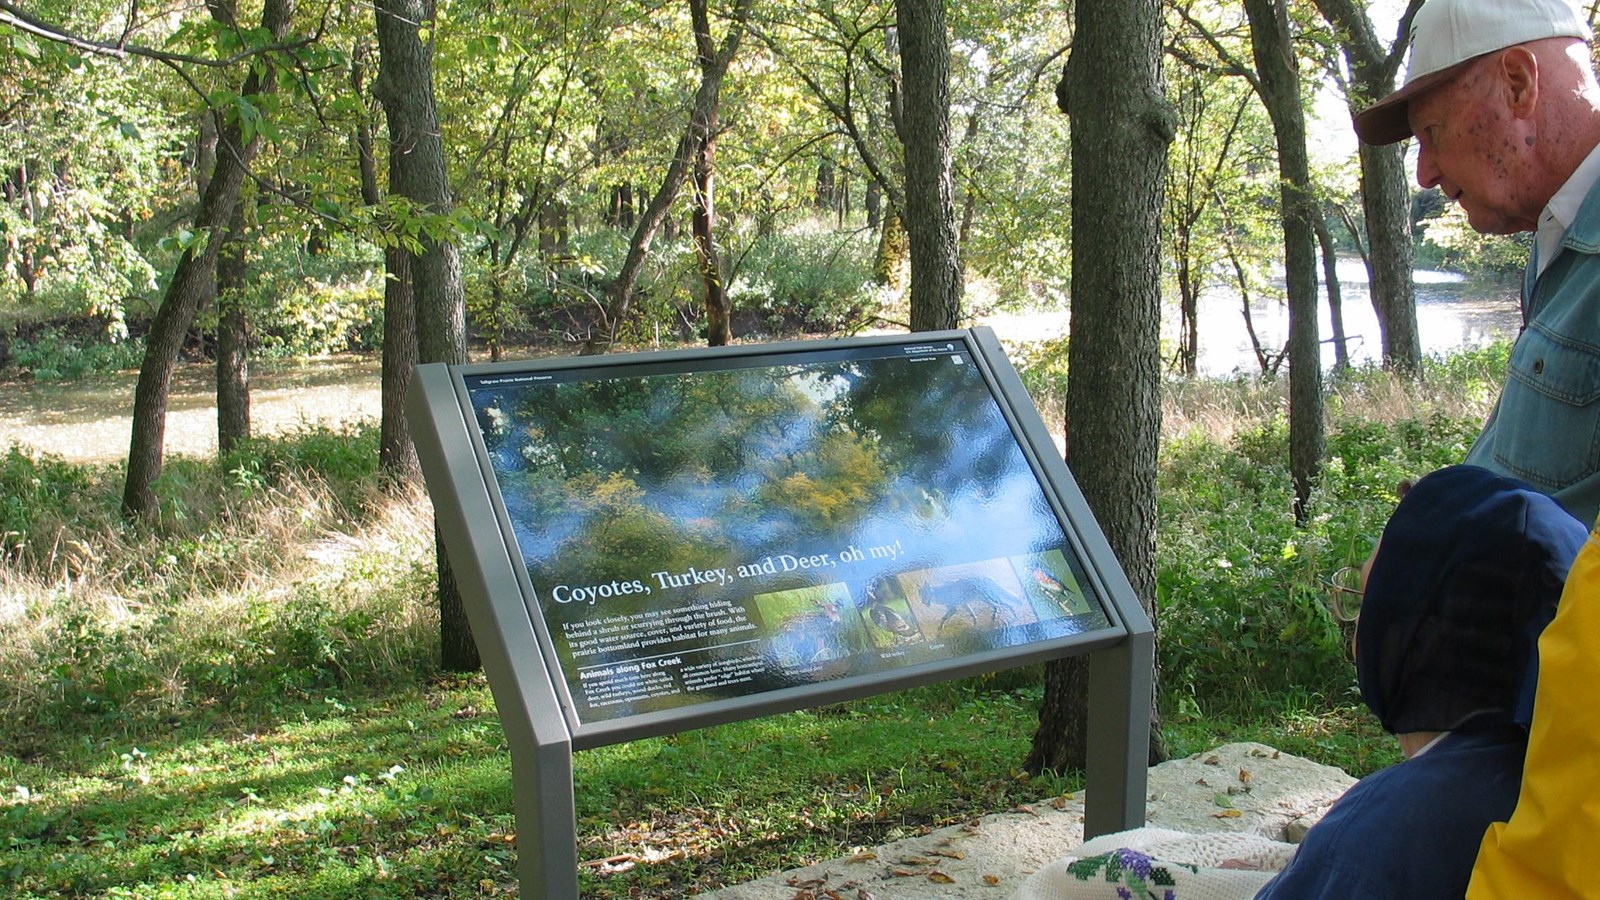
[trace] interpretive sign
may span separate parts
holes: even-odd
[[[1138,823],[1129,778],[1142,796],[1150,628],[992,332],[975,331],[419,369],[409,405],[419,455],[515,758],[521,730],[541,749],[568,753],[565,763],[518,769],[518,795],[535,783],[527,810],[571,842],[571,827],[552,806],[570,805],[570,750],[797,708],[1044,659],[1111,648],[1118,660],[1106,694],[1121,774],[1105,831]],[[538,866],[541,886],[531,885],[524,857],[524,891],[567,892],[550,874],[562,855]],[[512,728],[519,709],[530,719],[525,729]],[[556,853],[546,833],[538,854]]]
[[[594,722],[1001,649],[1111,626],[1053,509],[965,343],[941,342],[812,349],[804,360],[721,356],[716,369],[673,373],[648,364],[463,376],[514,544],[528,572],[532,611],[547,627],[577,721]]]

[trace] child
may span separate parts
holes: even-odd
[[[1369,564],[1356,634],[1356,665],[1362,698],[1388,732],[1396,735],[1407,760],[1358,782],[1309,833],[1291,863],[1257,894],[1257,900],[1336,898],[1463,898],[1478,849],[1490,822],[1506,820],[1516,804],[1531,717],[1539,634],[1554,615],[1568,570],[1588,531],[1551,498],[1513,480],[1470,466],[1453,466],[1425,476],[1401,499]]]

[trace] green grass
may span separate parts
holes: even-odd
[[[511,892],[515,881],[509,762],[491,698],[481,679],[468,677],[390,693],[312,697],[251,729],[185,729],[138,739],[64,737],[30,761],[0,755],[0,822],[4,853],[0,882],[20,898],[90,895],[129,897],[462,897]],[[574,764],[585,897],[678,896],[687,888],[741,881],[1075,788],[1067,779],[1027,777],[1012,766],[1025,754],[1035,700],[1024,692],[988,691],[971,681],[578,753]]]
[[[0,894],[22,898],[473,897],[515,893],[515,837],[508,752],[491,696],[480,678],[438,678],[430,510],[423,496],[383,492],[373,428],[360,426],[257,441],[220,461],[173,459],[160,484],[162,516],[156,529],[131,529],[117,518],[120,466],[78,466],[16,450],[0,457]],[[1306,527],[1292,523],[1281,384],[1247,380],[1169,385],[1160,482],[1159,598],[1164,732],[1174,755],[1250,739],[1363,775],[1398,759],[1393,742],[1358,705],[1347,633],[1327,615],[1319,578],[1366,553],[1392,505],[1394,482],[1460,458],[1504,365],[1503,351],[1434,360],[1421,387],[1366,369],[1331,382],[1329,462]],[[575,757],[579,852],[585,897],[673,897],[843,855],[922,830],[1078,790],[1076,776],[1022,774],[1041,692],[1037,670],[1027,670],[582,752]]]

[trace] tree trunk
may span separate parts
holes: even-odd
[[[839,205],[838,166],[832,159],[825,156],[820,158],[817,164],[816,184],[813,204],[817,209],[836,213]]]
[[[166,412],[171,380],[184,339],[200,308],[215,295],[216,265],[224,231],[231,220],[249,164],[260,148],[259,134],[245,143],[237,121],[219,127],[218,142],[225,150],[217,154],[215,168],[203,194],[194,230],[202,235],[203,245],[186,249],[179,260],[147,335],[146,351],[134,395],[129,456],[121,508],[125,517],[153,524],[160,511],[153,487],[160,474],[163,460]],[[287,30],[293,10],[292,0],[268,0],[262,12],[262,24],[277,41]],[[253,70],[245,79],[240,94],[250,96],[273,92],[276,82],[271,71],[264,67]],[[219,2],[208,5],[213,15],[225,25],[234,26],[231,4]]]
[[[881,185],[875,180],[869,179],[864,200],[864,206],[867,216],[867,225],[869,230],[877,230],[882,223],[883,190]]]
[[[908,251],[907,233],[898,215],[891,207],[887,212],[880,228],[878,246],[875,256],[873,282],[899,292],[905,286]]]
[[[1363,144],[1359,147],[1363,208],[1367,231],[1369,288],[1380,331],[1384,366],[1411,377],[1420,375],[1421,351],[1416,318],[1413,273],[1414,255],[1410,222],[1410,187],[1402,145],[1376,147]],[[1410,23],[1424,0],[1408,0],[1400,18],[1396,37],[1386,52],[1378,40],[1364,7],[1351,0],[1314,0],[1319,11],[1338,33],[1350,72],[1349,98],[1351,111],[1393,91],[1396,73],[1410,42]]]
[[[1328,298],[1329,313],[1335,357],[1335,371],[1344,371],[1350,368],[1347,340],[1342,315],[1342,290],[1337,274],[1337,260],[1334,242],[1323,218],[1319,216],[1313,219],[1314,232],[1320,249]]]
[[[1161,77],[1162,15],[1160,0],[1131,0],[1123,3],[1078,3],[1076,36],[1059,94],[1072,121],[1072,232],[1071,309],[1066,424],[1067,456],[1075,477],[1142,605],[1155,620],[1156,463],[1160,429],[1159,268],[1163,194],[1169,146],[1174,136],[1174,117],[1163,96]],[[1048,664],[1039,727],[1024,766],[1032,771],[1082,769],[1086,756],[1086,658],[1079,656]],[[1151,698],[1151,762],[1164,757],[1154,693]]]
[[[697,259],[705,294],[708,346],[725,346],[731,341],[731,310],[720,260],[715,245],[715,152],[719,113],[714,103],[707,118],[706,132],[697,149],[693,173],[694,197],[691,228],[697,254]],[[690,3],[697,50],[697,60],[703,80],[712,76],[717,60],[716,46],[711,32],[706,2]]]
[[[911,246],[910,323],[911,331],[932,331],[958,327],[963,287],[958,253],[957,218],[954,200],[950,122],[950,45],[946,30],[944,0],[896,0],[896,18],[900,43],[902,113],[895,121],[905,150],[906,174],[904,221]]]
[[[373,91],[383,105],[389,134],[389,172],[391,193],[408,198],[430,215],[449,215],[453,206],[434,96],[431,47],[420,38],[420,27],[433,27],[435,0],[379,0],[375,7],[381,66]],[[464,290],[458,249],[453,239],[437,240],[424,233],[418,235],[422,249],[409,260],[419,362],[466,363]],[[442,667],[447,671],[472,671],[481,665],[455,581],[435,524]]]
[[[548,258],[554,256],[567,254],[569,250],[569,215],[567,205],[561,201],[549,199],[540,208],[538,219],[539,237],[539,250],[542,256]]]
[[[218,137],[217,118],[209,110],[201,116],[195,148],[192,178],[197,196],[204,196],[215,167]]]
[[[1319,334],[1315,238],[1313,224],[1316,213],[1310,178],[1303,109],[1300,96],[1298,72],[1293,58],[1284,0],[1245,0],[1261,96],[1272,122],[1278,153],[1289,319],[1290,403],[1290,464],[1296,498],[1296,521],[1304,521],[1305,506],[1320,468],[1325,443]]]
[[[385,247],[384,325],[381,361],[380,388],[381,409],[379,457],[380,467],[397,487],[420,479],[420,468],[404,411],[405,396],[411,373],[418,361],[415,314],[409,252],[399,247]],[[374,135],[368,119],[362,117],[356,126],[355,139],[361,196],[365,205],[375,208],[383,199],[378,180]],[[357,97],[364,97],[368,50],[359,44],[352,60],[352,87]]]
[[[692,104],[689,120],[677,145],[662,182],[637,223],[628,253],[616,279],[608,288],[609,299],[604,319],[586,341],[582,352],[588,354],[603,353],[614,342],[618,326],[629,312],[634,292],[650,246],[703,143],[710,135],[719,100],[722,81],[743,37],[752,0],[737,0],[721,47],[701,64],[701,80]],[[709,22],[708,0],[688,0],[692,18]],[[704,57],[703,48],[697,48],[697,54]]]
[[[1368,238],[1368,273],[1371,298],[1380,328],[1383,366],[1410,377],[1420,376],[1422,355],[1416,314],[1413,272],[1414,252],[1410,222],[1410,181],[1406,169],[1403,149],[1400,145],[1379,147],[1361,145],[1360,152],[1362,175],[1362,200]]]
[[[247,266],[243,202],[235,203],[234,212],[217,262],[217,312],[216,379],[218,446],[220,454],[236,449],[251,434],[249,382],[248,319],[244,294],[248,270]]]
[[[707,315],[707,346],[725,346],[731,341],[731,309],[714,235],[714,167],[715,135],[713,134],[700,146],[694,173],[695,204],[693,214],[693,232],[701,277],[705,290],[705,307]]]
[[[1197,374],[1198,338],[1198,310],[1199,288],[1187,250],[1180,249],[1177,275],[1180,311],[1180,327],[1177,354],[1178,367],[1184,376],[1193,379]],[[1188,243],[1187,237],[1180,237],[1178,243],[1181,248]]]
[[[395,484],[414,482],[420,478],[420,466],[404,412],[404,403],[411,375],[419,360],[416,313],[411,270],[412,257],[404,248],[385,248],[385,266],[384,323],[380,381],[382,412],[380,427],[380,465]]]

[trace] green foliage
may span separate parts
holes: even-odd
[[[91,376],[138,368],[143,359],[144,348],[142,339],[131,340],[108,333],[105,340],[86,341],[55,328],[44,328],[29,339],[18,339],[12,344],[10,365],[41,381],[76,380]]]
[[[163,93],[142,82],[136,69],[97,55],[84,56],[64,46],[6,29],[0,36],[0,96],[7,97],[0,140],[0,306],[25,301],[44,307],[50,316],[102,315],[120,319],[126,306],[154,290],[154,271],[137,247],[137,228],[156,208],[181,195],[170,164],[181,127],[162,107]],[[52,9],[72,31],[83,31],[79,19],[114,14],[96,2]]]
[[[1438,216],[1424,220],[1418,252],[1419,263],[1468,272],[1516,272],[1522,269],[1528,258],[1528,243],[1525,237],[1480,234],[1469,226],[1466,214],[1458,204],[1450,204]]]
[[[1027,390],[1048,423],[1063,422],[1067,387],[1069,338],[1063,336],[1052,340],[1028,343],[1006,348],[1018,371]]]
[[[1449,354],[1432,356],[1424,362],[1424,379],[1431,381],[1437,381],[1460,386],[1462,393],[1481,394],[1486,387],[1497,392],[1504,379],[1509,366],[1511,343],[1507,341],[1498,341],[1482,347],[1459,350]]]
[[[1162,540],[1158,541],[1159,650],[1170,703],[1195,715],[1234,714],[1250,708],[1261,697],[1301,690],[1348,703],[1355,683],[1349,655],[1349,632],[1327,611],[1324,579],[1341,566],[1359,564],[1370,553],[1396,499],[1398,483],[1460,460],[1480,420],[1436,414],[1385,422],[1365,418],[1366,410],[1351,409],[1334,417],[1328,432],[1328,457],[1304,527],[1294,525],[1292,490],[1287,470],[1287,426],[1278,420],[1242,431],[1225,444],[1197,436],[1164,446],[1159,489]]]
[[[163,532],[142,534],[123,527],[117,513],[119,482],[115,470],[77,466],[12,450],[0,459],[0,584],[12,585],[11,602],[0,609],[16,626],[0,645],[0,751],[45,740],[49,734],[138,728],[155,717],[206,715],[219,710],[272,708],[285,700],[376,676],[407,679],[435,664],[433,644],[426,639],[432,539],[418,503],[374,502],[382,477],[376,467],[376,428],[366,425],[340,430],[314,426],[284,437],[254,440],[221,461],[171,460],[158,486],[163,511]],[[185,697],[205,698],[191,708]]]
[[[1208,713],[1203,718],[1180,702],[1163,723],[1168,749],[1173,758],[1208,751],[1226,742],[1252,741],[1264,743],[1290,754],[1323,761],[1359,778],[1401,760],[1398,743],[1382,729],[1375,716],[1358,703],[1330,698],[1330,692],[1317,693],[1298,690],[1278,695],[1260,694],[1253,709],[1233,715],[1225,711]]]
[[[379,429],[376,422],[364,421],[338,428],[318,424],[303,426],[286,434],[251,438],[217,461],[231,490],[246,496],[258,491],[309,478],[324,481],[342,504],[354,502],[379,479],[378,452]]]
[[[878,302],[871,275],[875,246],[870,233],[835,232],[814,221],[804,221],[774,233],[754,236],[728,288],[735,312],[750,315],[756,334],[780,335],[800,326],[806,330],[851,332],[862,326],[877,309]]]
[[[11,562],[42,539],[45,553],[56,537],[52,526],[64,519],[88,515],[85,507],[91,504],[90,492],[103,487],[103,481],[95,470],[67,463],[56,457],[34,453],[12,446],[0,456],[0,561]],[[46,526],[46,533],[40,533],[41,526]]]
[[[252,274],[241,298],[252,324],[256,352],[267,357],[315,356],[347,351],[376,349],[381,343],[383,327],[383,276],[370,250],[344,236],[330,236],[322,252],[307,253],[301,234],[291,233],[252,250],[250,260]],[[201,323],[212,328],[209,318]]]

